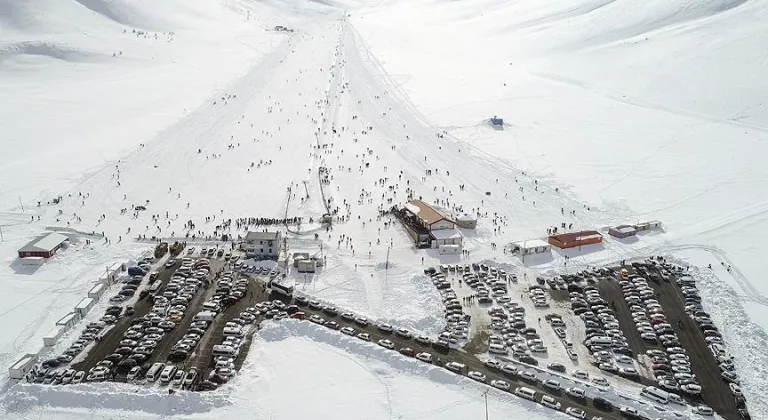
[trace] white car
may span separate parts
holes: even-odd
[[[407,329],[403,328],[398,328],[395,330],[395,334],[403,338],[409,339],[413,336],[412,335]]]
[[[739,396],[743,395],[742,391],[739,385],[738,385],[734,383],[728,383],[729,387],[733,395],[738,396]]]
[[[378,341],[378,343],[379,345],[388,349],[394,349],[394,344],[392,341],[384,339],[382,339]]]
[[[702,405],[700,405],[693,408],[694,413],[705,416],[712,416],[715,414],[714,413],[713,409],[708,406]]]
[[[310,321],[314,323],[316,323],[322,325],[325,323],[325,320],[321,317],[317,315],[311,315],[310,317]]]
[[[565,389],[565,392],[569,395],[573,397],[581,399],[585,398],[585,392],[583,389],[575,387],[570,387]]]
[[[585,411],[579,408],[571,407],[567,407],[569,408],[566,408],[565,412],[573,417],[580,419],[585,419],[586,415]]]
[[[545,406],[556,410],[560,410],[561,406],[561,403],[552,397],[548,395],[543,395],[541,398],[541,404]]]
[[[393,327],[389,324],[383,323],[384,324],[379,324],[377,327],[380,331],[388,333],[390,333],[393,331]]]
[[[417,353],[415,357],[419,360],[424,361],[422,362],[432,363],[432,355],[429,353],[426,352]]]
[[[369,334],[367,333],[358,333],[356,337],[362,340],[367,341],[371,341],[371,338]]]
[[[591,380],[593,384],[600,386],[606,387],[610,386],[610,384],[608,380],[602,377],[593,377]]]
[[[355,331],[353,328],[349,327],[342,327],[340,331],[345,334],[348,335],[353,336],[355,335]]]
[[[477,381],[485,383],[487,379],[485,374],[475,371],[469,371],[467,375],[472,379],[476,380]]]
[[[510,387],[509,383],[506,382],[502,380],[492,380],[490,384],[494,387],[501,390],[505,391],[509,391]]]
[[[583,380],[588,380],[589,378],[589,373],[584,371],[578,370],[576,370],[572,372],[573,377]]]
[[[547,379],[541,382],[543,386],[552,390],[559,391],[561,388],[560,382],[552,379]]]

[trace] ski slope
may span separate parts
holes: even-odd
[[[244,235],[246,231],[222,226],[222,220],[250,217],[303,217],[290,246],[326,256],[324,272],[308,279],[294,276],[298,289],[370,317],[433,335],[442,328],[442,307],[436,290],[420,273],[426,265],[460,260],[428,250],[416,252],[398,224],[385,224],[378,214],[412,196],[455,212],[479,215],[478,229],[465,232],[464,244],[472,259],[505,261],[530,277],[562,269],[567,254],[570,270],[653,254],[671,254],[682,261],[716,269],[700,273],[706,284],[705,305],[725,323],[738,320],[725,338],[740,343],[737,362],[753,415],[768,414],[758,395],[764,384],[768,289],[760,280],[760,238],[767,233],[765,168],[767,115],[762,105],[765,90],[765,5],[752,1],[653,2],[640,5],[625,0],[556,2],[330,1],[193,1],[0,0],[0,121],[4,159],[0,160],[1,275],[8,280],[2,287],[0,361],[7,365],[24,352],[35,350],[45,332],[81,298],[106,265],[132,258],[147,247],[134,238]],[[342,357],[334,347],[300,338],[264,342],[248,363],[265,376],[242,379],[242,388],[189,402],[192,412],[147,396],[153,416],[214,411],[216,417],[263,409],[264,417],[293,417],[309,412],[331,417],[334,405],[368,413],[366,419],[403,414],[426,401],[411,401],[416,386],[433,406],[413,417],[423,418],[477,409],[477,396],[442,387],[370,361]],[[662,220],[666,231],[642,236],[635,243],[608,242],[602,247],[553,253],[551,258],[525,264],[504,254],[504,243],[541,237],[550,228],[565,222],[580,230],[653,219]],[[376,396],[376,405],[361,397],[322,403],[339,395],[327,393],[303,409],[282,404],[278,394],[292,390],[295,379],[278,377],[286,360],[302,360],[319,351],[329,362],[305,367],[313,381],[338,374],[330,366],[343,365],[357,377],[350,389]],[[108,241],[80,242],[36,271],[20,267],[14,252],[48,225],[104,234]],[[40,414],[46,418],[83,415],[84,404],[69,409],[59,406]],[[274,398],[257,407],[245,403],[251,392],[275,391]],[[332,231],[310,222],[329,211],[336,212]],[[21,415],[9,402],[18,397],[35,407],[32,397],[10,393],[4,398],[6,412]],[[130,416],[119,390],[110,415]],[[498,410],[536,411],[515,401],[498,402]],[[485,121],[494,114],[505,119],[504,131],[493,131]],[[436,400],[468,401],[446,408]],[[294,32],[272,31],[277,24]],[[294,359],[275,356],[295,351]],[[148,208],[133,215],[137,204]]]

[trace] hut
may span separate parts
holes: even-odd
[[[477,225],[477,218],[473,217],[470,215],[465,213],[458,216],[455,220],[456,226],[460,228],[467,229],[475,229]]]
[[[614,227],[609,228],[609,234],[614,237],[619,238],[626,238],[631,236],[635,236],[638,230],[634,226],[626,225],[619,225]]]
[[[584,231],[554,235],[549,236],[548,241],[551,245],[561,249],[571,248],[600,243],[602,242],[602,236],[599,232],[592,230]]]
[[[521,241],[513,243],[513,252],[517,252],[519,256],[523,257],[529,255],[546,253],[551,252],[551,244],[547,242],[540,239],[534,239],[532,240]]]

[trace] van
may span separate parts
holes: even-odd
[[[201,321],[212,322],[214,318],[215,314],[215,313],[208,311],[202,311],[195,315],[193,319],[195,321]]]
[[[152,382],[156,381],[160,373],[164,368],[165,367],[164,363],[158,363],[160,362],[153,364],[151,368],[147,371],[146,376],[145,376],[148,382]]]
[[[204,310],[212,312],[218,312],[220,308],[219,305],[216,304],[212,302],[204,302],[202,306]]]
[[[213,356],[226,356],[235,357],[239,354],[239,350],[232,346],[226,345],[214,345],[212,348],[212,352]]]
[[[525,387],[517,387],[515,390],[515,394],[520,397],[523,398],[533,401],[535,401],[536,393],[535,391],[529,388]]]
[[[673,393],[669,393],[668,395],[669,399],[669,402],[679,405],[686,405],[686,403],[682,398],[681,396]]]
[[[603,346],[607,346],[612,345],[614,341],[612,338],[605,336],[597,336],[586,340],[584,345],[591,346],[596,345]]]
[[[159,290],[162,285],[162,281],[161,280],[157,280],[153,282],[148,289],[149,291],[154,293],[155,292]]]
[[[658,403],[665,404],[669,403],[669,399],[670,394],[667,392],[652,386],[647,386],[641,391],[640,395]]]
[[[169,383],[173,378],[174,374],[175,374],[177,369],[176,366],[172,365],[167,365],[162,371],[160,375],[160,382],[164,384]]]
[[[231,336],[242,337],[243,333],[241,328],[231,327],[225,327],[223,330],[223,334],[226,338],[226,336]]]
[[[508,351],[506,347],[502,345],[498,344],[490,344],[489,349],[489,353],[495,354],[506,355],[508,354]]]

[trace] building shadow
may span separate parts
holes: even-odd
[[[16,258],[8,266],[13,270],[15,274],[26,275],[32,275],[36,273],[43,265],[33,265],[23,264],[20,258]]]
[[[586,245],[575,247],[563,249],[558,248],[553,246],[552,249],[554,252],[563,257],[573,258],[590,254],[598,252],[605,250],[605,245],[601,242],[602,243]]]

